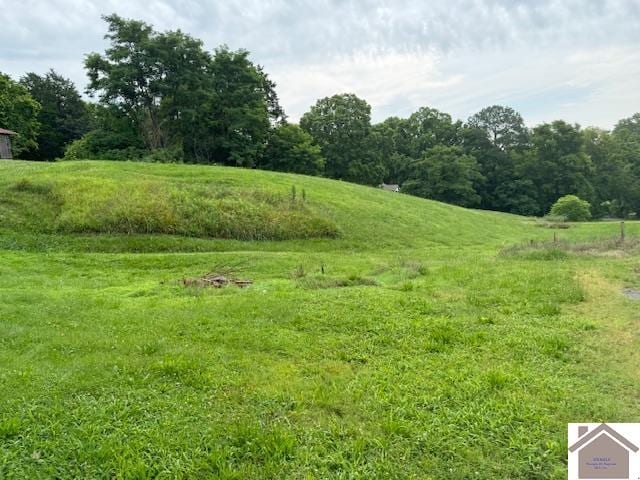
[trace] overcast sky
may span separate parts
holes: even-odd
[[[463,120],[485,106],[496,104],[510,105],[520,111],[529,125],[561,118],[572,122],[609,128],[618,120],[640,111],[640,0],[405,0],[391,1],[299,0],[145,0],[0,0],[0,70],[17,79],[27,71],[42,73],[52,68],[70,78],[84,91],[87,82],[82,64],[85,53],[105,50],[103,14],[113,13],[150,22],[159,30],[180,29],[202,39],[209,50],[225,42],[232,48],[246,48],[278,84],[277,90],[287,114],[295,121],[319,98],[337,93],[353,92],[370,102],[375,122],[392,115],[407,116],[421,106],[432,106]]]

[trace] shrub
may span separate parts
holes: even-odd
[[[568,221],[585,221],[591,219],[590,203],[574,195],[567,195],[560,198],[551,208],[550,215],[555,216],[562,216]]]
[[[108,132],[99,130],[95,130],[86,134],[82,137],[74,141],[67,146],[62,160],[84,160],[88,159],[99,160],[140,160],[150,153],[142,146],[137,146],[131,145],[125,140],[116,137]]]
[[[162,148],[154,150],[144,156],[142,160],[146,162],[159,163],[184,163],[184,152],[181,146],[171,146],[173,147]]]
[[[86,136],[82,137],[82,138],[75,140],[68,145],[65,150],[63,160],[75,160],[88,159],[92,157],[92,156],[87,140]]]

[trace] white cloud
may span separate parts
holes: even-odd
[[[0,35],[0,70],[17,77],[28,71],[44,72],[52,67],[75,81],[82,91],[87,81],[81,65],[84,54],[105,49],[105,26],[99,15],[114,12],[151,23],[161,30],[180,28],[205,41],[209,50],[224,42],[232,48],[246,47],[277,81],[282,104],[293,119],[298,117],[320,97],[346,91],[354,92],[371,102],[377,120],[389,115],[403,116],[423,105],[434,106],[462,119],[478,109],[494,103],[512,104],[532,123],[558,118],[609,127],[618,119],[640,110],[637,44],[640,40],[640,2],[633,0],[435,0],[427,2],[414,0],[243,0],[170,0],[0,0],[4,17]]]
[[[295,120],[319,98],[337,93],[352,92],[365,99],[377,110],[396,112],[399,116],[411,113],[395,107],[397,102],[407,101],[413,105],[425,104],[442,92],[461,83],[463,77],[459,74],[445,75],[438,68],[439,62],[438,55],[431,53],[422,53],[414,54],[385,53],[381,54],[362,54],[342,57],[324,62],[301,65],[295,67],[283,66],[271,70],[272,75],[279,85],[279,94],[292,113],[292,119]]]

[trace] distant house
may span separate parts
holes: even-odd
[[[0,128],[0,159],[12,159],[11,136],[16,135],[16,133],[12,131]]]
[[[399,192],[400,190],[400,185],[396,184],[387,184],[383,183],[379,185],[379,188],[386,190],[395,192]]]
[[[570,452],[578,451],[579,464],[578,469],[578,479],[616,479],[629,478],[629,452],[637,452],[639,448],[606,424],[602,424],[588,433],[588,426],[579,426],[579,439],[569,448]]]

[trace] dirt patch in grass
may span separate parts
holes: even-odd
[[[640,290],[631,288],[625,288],[622,290],[622,294],[627,298],[634,300],[640,300]]]

